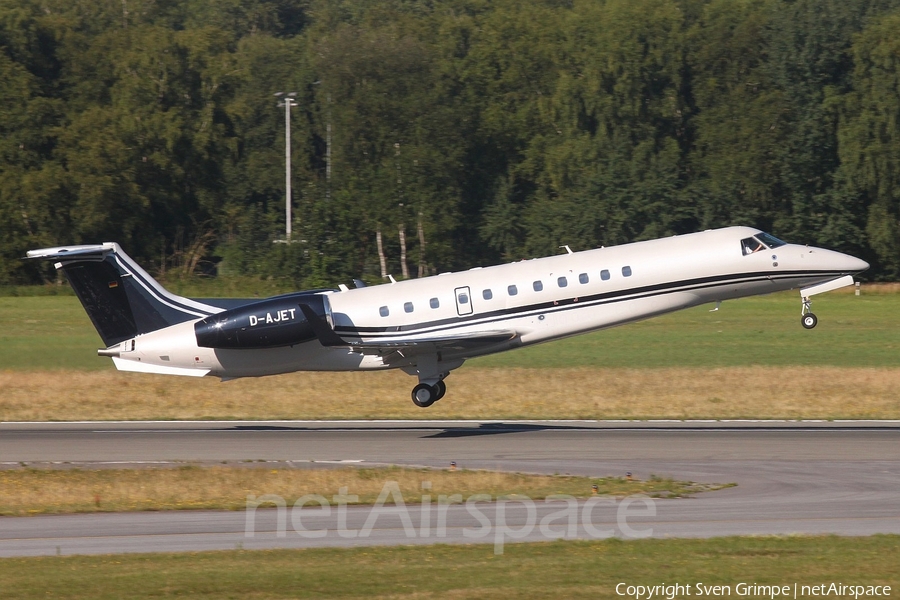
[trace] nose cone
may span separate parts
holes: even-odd
[[[859,273],[866,270],[871,266],[867,262],[857,258],[849,255],[845,255],[847,259],[851,262],[851,266],[849,270],[854,273]]]
[[[827,265],[827,268],[846,274],[854,274],[862,272],[868,269],[870,265],[865,261],[850,255],[828,250],[819,250],[817,251],[824,254],[824,261]]]

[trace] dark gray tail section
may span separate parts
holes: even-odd
[[[222,310],[194,300],[171,294],[125,254],[116,243],[106,243],[101,245],[62,247],[28,251],[28,258],[52,260],[57,268],[63,271],[107,347],[146,333],[179,323],[207,317]]]

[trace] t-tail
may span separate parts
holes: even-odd
[[[194,300],[172,294],[166,290],[126,254],[117,243],[105,243],[98,245],[66,246],[27,251],[27,258],[53,260],[56,268],[63,271],[107,348],[146,333],[184,322],[204,318],[223,310]]]

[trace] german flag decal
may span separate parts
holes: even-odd
[[[112,281],[108,283],[108,287],[111,289],[117,288],[119,284],[120,283],[116,280],[117,281]]]

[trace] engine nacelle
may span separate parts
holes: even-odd
[[[316,339],[315,333],[299,307],[301,303],[311,306],[315,312],[325,318],[324,298],[320,295],[304,295],[298,294],[265,300],[216,314],[197,322],[194,327],[198,346],[219,349],[253,349],[289,346]]]

